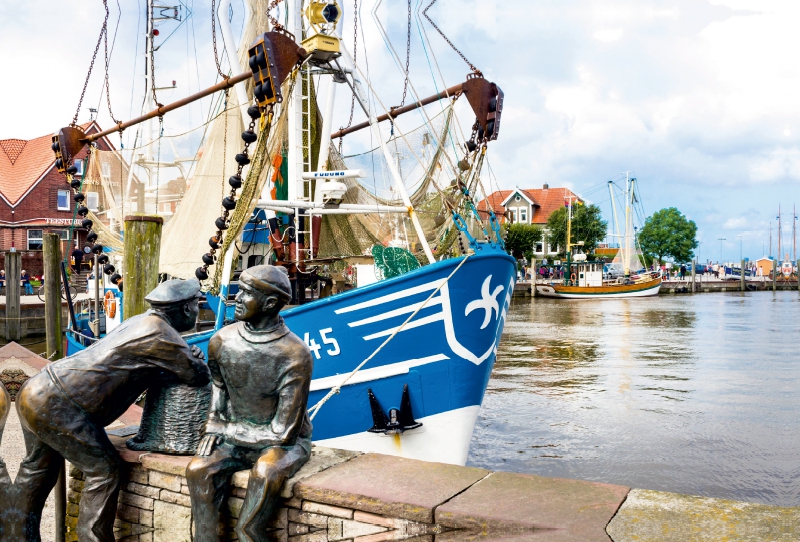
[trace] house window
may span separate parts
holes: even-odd
[[[540,242],[536,244],[535,252],[538,253],[543,253],[543,249],[544,249],[543,243]]]
[[[520,222],[525,223],[527,223],[527,209],[523,208],[522,207],[519,211],[520,215]]]
[[[69,231],[65,229],[57,229],[55,230],[51,230],[51,233],[54,233],[59,235],[59,239],[63,241],[67,241],[69,238]]]
[[[78,172],[74,176],[83,177],[84,173],[84,160],[82,159],[75,159],[72,164],[77,168]]]
[[[66,210],[66,211],[70,210],[70,190],[58,190],[57,205],[57,210]]]
[[[27,243],[27,250],[41,250],[43,245],[43,230],[39,229],[32,229],[27,231],[28,238]]]
[[[99,197],[97,192],[86,192],[86,206],[92,211],[98,211]]]
[[[104,179],[109,179],[111,174],[111,163],[108,161],[101,163],[101,174]]]
[[[515,208],[513,209],[512,210],[512,223],[517,223],[518,221],[518,210],[519,209]]]

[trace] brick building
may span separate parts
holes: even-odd
[[[58,233],[62,240],[62,254],[69,254],[77,247],[84,247],[87,230],[80,228],[81,218],[75,214],[76,205],[73,199],[73,193],[62,174],[55,167],[55,157],[51,147],[51,133],[31,140],[11,139],[0,140],[0,267],[3,263],[3,252],[13,249],[22,253],[22,267],[32,275],[39,276],[42,272],[42,241],[44,233]],[[86,205],[104,221],[102,206],[105,202],[101,187],[85,185],[83,190],[86,196]],[[85,173],[87,151],[85,147],[77,156],[75,162],[81,176]],[[115,151],[113,145],[104,137],[97,141],[98,150]],[[94,121],[80,126],[87,134],[102,130]],[[117,168],[128,168],[117,153]]]

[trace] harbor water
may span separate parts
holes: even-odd
[[[800,506],[800,298],[795,291],[666,296],[623,300],[559,300],[515,298],[471,445],[469,464],[493,469],[599,481],[636,487],[785,506]]]

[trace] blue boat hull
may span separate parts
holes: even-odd
[[[372,357],[318,412],[313,422],[314,442],[341,448],[384,453],[425,460],[461,464],[465,463],[477,415],[491,372],[514,287],[516,264],[512,258],[498,249],[488,246],[466,260],[455,258],[434,263],[403,275],[287,310],[283,314],[288,327],[310,346],[315,361],[309,406],[313,406],[367,358]],[[408,386],[413,415],[422,426],[398,436],[367,432],[374,425],[367,389],[371,389],[385,411],[398,407],[406,384]],[[186,337],[187,341],[205,350],[213,330]]]

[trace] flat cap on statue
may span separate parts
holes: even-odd
[[[144,298],[144,299],[154,307],[170,305],[188,301],[200,297],[200,282],[195,278],[185,280],[181,279],[175,279],[166,281],[160,284]]]
[[[241,273],[239,281],[246,284],[265,295],[277,295],[287,302],[291,299],[292,295],[291,286],[286,270],[282,267],[267,265],[259,265],[247,269]]]

